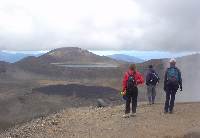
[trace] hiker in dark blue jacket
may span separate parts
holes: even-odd
[[[157,82],[158,84],[160,79],[159,77],[155,70],[153,69],[153,65],[149,65],[149,69],[146,76],[147,93],[148,97],[149,105],[154,104],[155,102],[156,92],[156,88]]]
[[[180,91],[182,91],[182,79],[180,70],[176,67],[176,61],[175,59],[171,59],[170,62],[170,67],[166,70],[165,74],[164,83],[164,90],[166,93],[166,98],[164,110],[165,113],[173,113],[174,104],[176,92],[177,92],[180,87]]]

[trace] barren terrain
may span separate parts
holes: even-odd
[[[162,137],[169,138],[173,137],[178,138],[195,136],[199,137],[200,127],[200,107],[199,109],[200,103],[184,103],[180,104],[176,104],[176,106],[174,114],[163,114],[163,104],[158,104],[151,106],[144,104],[139,105],[136,117],[122,118],[123,112],[123,105],[119,106],[103,108],[96,108],[88,107],[74,108],[66,109],[59,113],[50,115],[50,116],[44,118],[40,118],[28,123],[16,127],[5,132],[1,134],[1,137],[21,137],[44,138],[60,138],[64,137],[69,138],[130,138],[152,138],[156,137],[158,138]]]

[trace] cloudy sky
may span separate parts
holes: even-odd
[[[22,50],[24,51],[29,50],[33,51],[38,50],[48,50],[60,47],[75,46],[92,50],[125,50],[148,51],[186,52],[200,51],[200,7],[200,0],[0,0],[0,50]]]

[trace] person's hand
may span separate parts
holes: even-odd
[[[182,86],[180,87],[180,91],[183,91]]]
[[[124,91],[123,92],[122,90],[121,95],[124,95],[122,96],[126,95],[126,90]]]
[[[124,97],[126,95],[126,91],[124,91],[123,94]]]

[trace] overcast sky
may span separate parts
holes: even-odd
[[[131,50],[154,51],[167,51],[171,52],[200,51],[200,7],[200,0],[0,0],[0,50],[48,50],[60,47],[74,46],[92,50]]]

